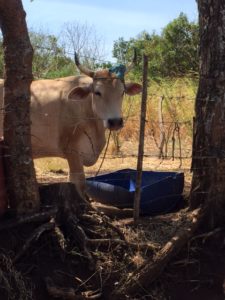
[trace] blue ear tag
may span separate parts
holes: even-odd
[[[113,66],[109,68],[109,72],[115,74],[116,76],[116,78],[118,78],[122,80],[124,80],[125,70],[126,72],[126,66],[122,65],[124,64],[119,64],[114,66]]]

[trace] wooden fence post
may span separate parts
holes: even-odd
[[[137,168],[136,187],[134,199],[134,222],[137,223],[140,213],[140,200],[141,194],[142,172],[143,159],[144,151],[144,144],[145,126],[146,118],[147,96],[147,90],[148,84],[147,80],[148,68],[148,58],[144,53],[143,58],[143,80],[142,78],[143,84],[142,98],[141,107],[140,128],[139,139],[138,160],[137,163]]]
[[[164,124],[163,111],[163,104],[164,96],[160,96],[159,99],[158,113],[159,125],[160,133],[159,150],[159,158],[164,158],[164,146],[166,141],[166,137]]]

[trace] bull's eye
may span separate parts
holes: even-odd
[[[96,90],[95,95],[100,97],[101,96],[101,92],[97,91]]]

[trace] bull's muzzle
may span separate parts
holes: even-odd
[[[123,126],[123,118],[116,118],[112,119],[108,119],[107,126],[109,130],[118,130],[122,128]]]

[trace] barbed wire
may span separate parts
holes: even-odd
[[[103,121],[103,119],[97,118],[91,118],[73,117],[70,117],[66,118],[60,118],[60,121],[73,120],[78,120],[82,122],[89,121]],[[194,122],[191,120],[186,120],[184,121],[166,121],[162,123],[161,122],[157,122],[157,124],[174,124],[176,123],[182,125],[182,124],[186,125],[188,124],[190,125]],[[124,122],[133,121],[138,122],[139,120],[140,119],[130,118],[125,115],[123,118],[129,118]],[[67,125],[73,127],[78,125],[80,124],[68,123],[67,124]],[[46,124],[42,125],[38,125],[41,126],[45,127],[49,127],[52,125]],[[146,124],[151,122],[151,120],[145,119]],[[47,115],[46,117],[44,113],[42,114],[39,115],[43,115],[47,120]],[[106,118],[105,120],[107,120]],[[4,113],[3,114],[4,116]],[[225,123],[225,120],[224,121]]]
[[[184,159],[191,160],[189,159],[202,160],[214,160],[219,158],[220,162],[224,160],[225,162],[225,154],[221,155],[193,155],[195,156],[189,155],[181,155],[183,156],[175,155],[176,156],[168,155],[163,158],[159,158],[159,155],[155,153],[145,153],[143,158],[156,158],[163,161],[166,161],[174,159],[181,159],[186,160]],[[60,152],[56,151],[47,152],[45,151],[33,151],[34,159],[46,157],[52,158],[55,157],[60,157],[65,159],[67,154],[75,154],[75,153],[80,156],[89,155],[93,156],[95,154],[92,152],[80,152],[76,150],[73,150],[69,151],[63,151],[64,155],[62,156],[58,156]],[[100,158],[106,157],[108,159],[118,159],[123,158],[121,159],[130,158],[137,158],[137,153],[135,152],[136,153],[124,154],[106,154],[105,156],[96,154],[97,157]],[[4,154],[0,155],[1,158],[7,158],[8,156]],[[10,155],[10,157],[15,157],[17,156]],[[192,149],[190,149],[191,153]],[[204,165],[203,167],[200,168],[204,168]]]
[[[175,149],[176,152],[180,152],[178,156],[176,153],[171,154],[170,156],[167,152],[167,156],[160,159],[156,150],[155,153],[147,151],[144,155],[145,159],[152,158],[160,160],[159,167],[161,162],[169,159],[173,160],[179,160],[179,170],[181,170],[181,164],[182,164],[181,160],[189,160],[195,157],[192,157],[192,149],[186,149],[181,151],[181,144],[179,149]],[[76,150],[64,150],[64,155],[75,154],[79,156],[85,155],[90,156],[96,156],[96,158],[101,159],[105,157],[107,159],[124,159],[137,158],[137,153],[135,152],[127,154],[119,153],[115,155],[111,154],[106,154],[105,156],[101,154],[92,152],[80,152]],[[194,102],[195,97],[186,96],[186,95],[175,96],[171,96],[165,93],[151,93],[147,94],[149,99],[163,96],[166,99],[170,101],[190,101]],[[98,117],[82,117],[82,121],[80,116],[71,116],[69,117],[61,116],[60,121],[67,121],[67,124],[67,125],[73,127],[81,125],[73,122],[97,121],[100,120]],[[189,125],[193,125],[193,120],[180,120],[176,118],[173,120],[166,120],[162,122],[156,121],[156,124],[172,125],[176,126]],[[131,115],[132,108],[135,104],[131,102],[127,113],[123,116],[126,122],[137,122],[141,119],[135,115]],[[58,156],[59,152],[57,150],[52,152],[40,151],[34,152],[34,156],[43,157],[50,157]],[[88,56],[82,55],[78,55],[82,59],[87,59],[91,60],[95,62],[108,63],[112,62],[104,60]],[[45,118],[46,122],[51,122],[51,118],[55,118],[55,113],[44,113],[38,113],[39,116]],[[0,109],[0,114],[4,115],[7,113],[13,112],[13,110],[7,110],[7,112],[4,111],[4,107]],[[52,49],[44,47],[37,47],[37,48],[45,50],[55,52]],[[74,53],[67,51],[63,51],[63,54],[67,54],[74,57]],[[62,78],[53,79],[53,80],[62,81],[69,81]],[[51,128],[51,124],[42,124],[41,126],[47,127]],[[153,122],[148,117],[145,121],[148,123]],[[73,174],[82,175],[82,172],[72,172]],[[182,155],[180,153],[187,153]],[[72,79],[71,82],[75,82]],[[85,100],[79,100],[82,102]],[[71,123],[68,123],[69,119]],[[147,138],[147,132],[146,135]],[[197,159],[197,157],[194,158]],[[154,167],[157,168],[157,166]],[[189,168],[186,169],[189,170]]]

